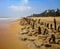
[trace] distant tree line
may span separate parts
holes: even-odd
[[[60,9],[57,8],[56,10],[52,9],[46,10],[43,12],[39,14],[33,14],[32,16],[35,17],[50,17],[48,16],[55,17],[59,17],[60,15]],[[31,16],[30,16],[30,17],[31,17]]]

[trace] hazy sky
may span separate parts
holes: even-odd
[[[17,18],[29,15],[32,15],[34,13],[40,13],[45,10],[48,9],[53,9],[60,8],[60,0],[0,0],[0,18],[4,18],[6,17],[10,18],[8,17],[13,18]]]

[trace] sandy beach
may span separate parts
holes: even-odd
[[[27,45],[28,41],[23,42],[25,41],[20,41],[19,38],[21,35],[19,35],[19,33],[21,30],[22,25],[21,27],[19,23],[21,22],[18,20],[15,21],[10,21],[12,22],[9,21],[11,23],[7,23],[5,21],[1,21],[0,23],[3,22],[1,26],[0,24],[0,49],[29,49]],[[4,22],[5,22],[7,25],[2,26]],[[58,22],[60,19],[60,17],[55,19],[57,19]],[[45,19],[49,21],[46,17]],[[50,20],[51,22],[51,18],[49,18]],[[42,19],[43,19],[43,18],[42,17]],[[52,19],[53,19],[53,18],[52,17]],[[32,47],[32,49],[33,49],[33,48]]]

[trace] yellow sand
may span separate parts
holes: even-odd
[[[10,23],[12,24],[8,24],[10,25],[6,27],[6,30],[5,28],[3,29],[0,28],[0,49],[28,49],[27,44],[28,42],[27,41],[25,42],[21,41],[18,39],[20,35],[17,33],[21,31],[21,27],[23,27],[19,25],[19,22],[21,21],[17,20],[13,22]],[[41,18],[45,20],[46,21],[52,21],[53,19],[54,18],[48,17],[46,18],[45,16],[44,18],[40,17]],[[60,21],[60,17],[55,18],[58,20],[56,21]],[[38,16],[37,20],[39,18]],[[35,19],[36,19],[36,18],[35,17]]]

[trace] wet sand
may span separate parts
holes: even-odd
[[[20,26],[19,28],[18,26],[20,25],[17,25],[18,23],[19,22],[15,23],[16,22],[12,23],[10,25],[10,23],[3,26],[2,25],[4,24],[0,25],[0,49],[27,49],[25,47],[27,46],[24,46],[26,44],[23,45],[23,44],[23,42],[18,40],[19,36],[18,34]],[[3,22],[5,21],[0,21]],[[23,46],[22,48],[22,44]]]

